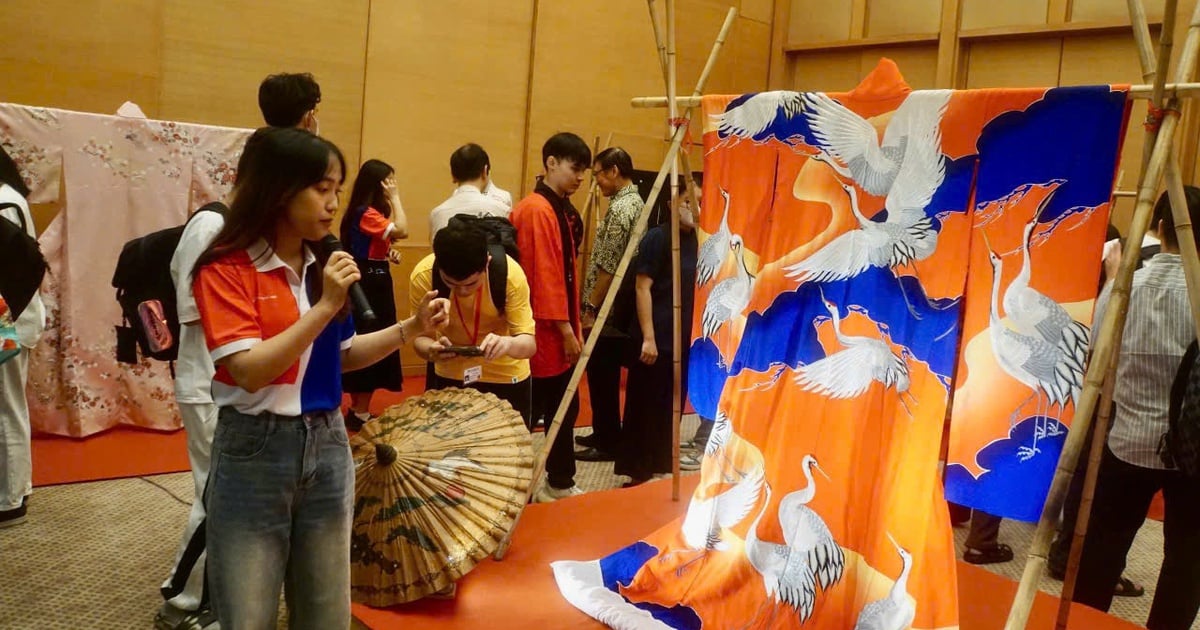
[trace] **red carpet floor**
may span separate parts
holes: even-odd
[[[41,434],[35,435],[32,443],[33,485],[41,486],[178,472],[189,470],[185,431],[163,432],[120,426],[86,438],[73,438]],[[402,392],[379,392],[372,399],[370,411],[377,414],[409,397],[424,392],[424,376],[406,377]],[[590,400],[586,381],[580,385],[581,410],[576,427],[591,426]]]
[[[550,504],[530,505],[519,522],[511,549],[503,562],[486,560],[460,581],[455,600],[425,600],[383,611],[355,604],[354,616],[372,629],[435,630],[489,628],[493,630],[544,629],[595,629],[605,627],[572,607],[559,595],[549,563],[561,559],[595,559],[613,551],[685,513],[686,501],[699,477],[684,478],[680,503],[670,501],[671,480],[664,480],[625,490],[596,492]],[[960,563],[958,576],[962,630],[998,630],[1002,628],[1016,590],[1016,583],[974,566]],[[1093,630],[1130,630],[1137,626],[1083,607],[1074,606],[1070,628]],[[1034,630],[1053,629],[1058,600],[1039,593],[1028,629]]]

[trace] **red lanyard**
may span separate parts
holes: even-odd
[[[477,290],[475,298],[475,311],[473,331],[468,331],[466,322],[461,309],[461,301],[455,298],[455,306],[459,317],[462,322],[464,328],[464,332],[468,332],[471,337],[471,345],[477,345],[478,331],[479,333],[481,305],[483,286],[482,283]]]

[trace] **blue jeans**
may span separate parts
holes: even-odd
[[[284,585],[291,629],[337,630],[350,627],[350,571],[349,558],[354,472],[343,418],[338,410],[288,417],[266,413],[256,416],[246,416],[229,407],[221,407],[213,442],[211,470],[206,491],[208,567],[212,603],[223,630],[275,630],[280,588]]]

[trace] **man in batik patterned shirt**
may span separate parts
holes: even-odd
[[[610,199],[609,208],[598,228],[592,250],[583,295],[582,322],[585,329],[591,329],[599,308],[612,286],[612,281],[627,246],[632,230],[645,205],[632,179],[633,169],[631,157],[621,147],[610,147],[597,154],[593,164],[593,173],[600,192]],[[587,448],[576,452],[576,459],[582,461],[612,461],[618,444],[621,425],[620,388],[621,368],[627,329],[619,320],[629,309],[617,306],[610,314],[593,351],[587,367],[587,374],[593,421],[593,433],[577,438],[576,443]]]

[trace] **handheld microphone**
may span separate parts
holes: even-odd
[[[364,324],[374,324],[377,318],[361,286],[356,282],[349,287],[348,291],[354,316]],[[326,260],[333,252],[344,251],[342,244],[333,234],[327,234],[320,242],[326,252]]]

